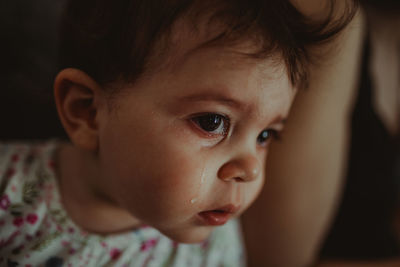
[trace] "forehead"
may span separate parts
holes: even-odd
[[[242,43],[235,46],[208,47],[192,50],[180,55],[175,58],[174,64],[169,65],[164,71],[172,76],[177,76],[195,81],[201,79],[205,82],[211,82],[216,81],[221,78],[226,82],[238,80],[248,81],[255,79],[262,83],[265,82],[270,82],[274,80],[280,80],[285,81],[287,76],[286,73],[286,67],[282,59],[278,57],[272,57],[261,59],[256,59],[247,55],[252,48],[250,43]]]
[[[286,73],[286,67],[282,60],[278,57],[275,58],[259,59],[250,58],[242,54],[249,48],[247,44],[243,44],[233,47],[212,47],[195,50],[189,53],[171,68],[164,70],[165,80],[165,99],[178,99],[185,96],[192,95],[201,95],[205,100],[207,95],[219,98],[219,97],[233,99],[240,101],[245,109],[255,111],[251,114],[257,114],[265,118],[268,113],[272,115],[278,113],[283,116],[286,116],[295,92]]]
[[[264,59],[255,59],[244,55],[252,46],[247,43],[242,43],[235,46],[216,46],[194,49],[187,53],[178,53],[173,64],[162,68],[157,71],[144,76],[132,85],[127,85],[115,100],[118,100],[118,107],[131,107],[137,105],[144,105],[155,109],[159,107],[175,114],[184,107],[188,110],[197,110],[197,112],[225,112],[218,105],[214,105],[218,100],[231,99],[240,104],[241,116],[245,116],[247,121],[257,120],[262,123],[264,128],[266,123],[273,121],[278,117],[286,117],[295,93],[287,75],[285,65],[279,57],[272,57]],[[189,101],[184,106],[182,99],[200,101]]]
[[[243,36],[214,43],[213,41],[226,30],[226,26],[212,18],[212,12],[202,14],[192,18],[190,12],[177,20],[174,24],[169,35],[160,41],[159,50],[162,55],[153,62],[160,62],[159,66],[152,69],[168,79],[167,84],[176,84],[175,88],[181,88],[181,84],[186,84],[185,91],[196,90],[200,85],[204,88],[213,88],[218,91],[225,87],[231,91],[242,88],[242,92],[251,85],[251,88],[259,88],[258,93],[263,94],[272,90],[261,90],[274,84],[274,88],[280,88],[284,90],[292,87],[287,74],[287,69],[282,56],[277,53],[271,54],[267,57],[259,58],[252,56],[262,47],[262,41],[253,35]]]
[[[250,56],[260,45],[252,38],[241,38],[236,42],[213,45],[205,45],[221,32],[221,26],[217,24],[211,24],[205,18],[194,27],[187,18],[183,17],[174,24],[172,34],[166,39],[162,40],[159,52],[159,58],[155,52],[153,63],[159,65],[149,70],[131,90],[137,91],[141,86],[153,100],[162,104],[174,99],[178,99],[191,94],[222,94],[230,98],[239,99],[250,105],[261,107],[266,106],[277,106],[277,110],[288,109],[294,92],[288,77],[286,67],[281,56],[276,54],[265,58],[255,58]],[[167,50],[163,50],[163,46],[167,47]]]

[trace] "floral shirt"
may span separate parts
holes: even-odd
[[[238,222],[234,220],[216,229],[208,240],[201,244],[178,244],[151,227],[144,227],[124,234],[102,235],[88,233],[79,228],[68,216],[61,203],[54,168],[54,153],[57,147],[57,142],[50,142],[43,144],[0,144],[0,266],[20,266],[24,267],[37,266],[55,267],[62,266],[83,266],[87,267],[110,266],[188,266],[192,267],[199,266],[211,267],[216,266],[245,266],[242,243]]]

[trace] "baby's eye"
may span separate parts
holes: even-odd
[[[229,119],[222,115],[212,113],[209,113],[205,114],[199,115],[191,119],[200,129],[212,135],[224,135],[227,133],[229,126]]]
[[[277,138],[278,134],[278,131],[271,129],[266,129],[262,131],[257,138],[257,143],[263,146],[267,144],[268,141],[272,138]]]

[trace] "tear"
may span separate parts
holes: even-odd
[[[192,204],[196,203],[198,199],[197,197],[199,196],[202,188],[202,186],[205,182],[206,175],[205,172],[205,166],[206,164],[204,160],[202,160],[202,164],[200,176],[200,183],[197,187],[197,191],[195,195],[196,197],[191,199],[190,202]]]
[[[201,184],[204,184],[205,180],[205,171],[203,166],[202,173],[200,181]]]

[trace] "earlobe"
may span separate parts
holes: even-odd
[[[70,68],[61,71],[55,79],[54,88],[55,101],[60,119],[66,131],[72,142],[79,147],[86,150],[95,151],[98,149],[98,114],[102,104],[102,97],[103,97],[101,88],[92,78],[82,71]]]

